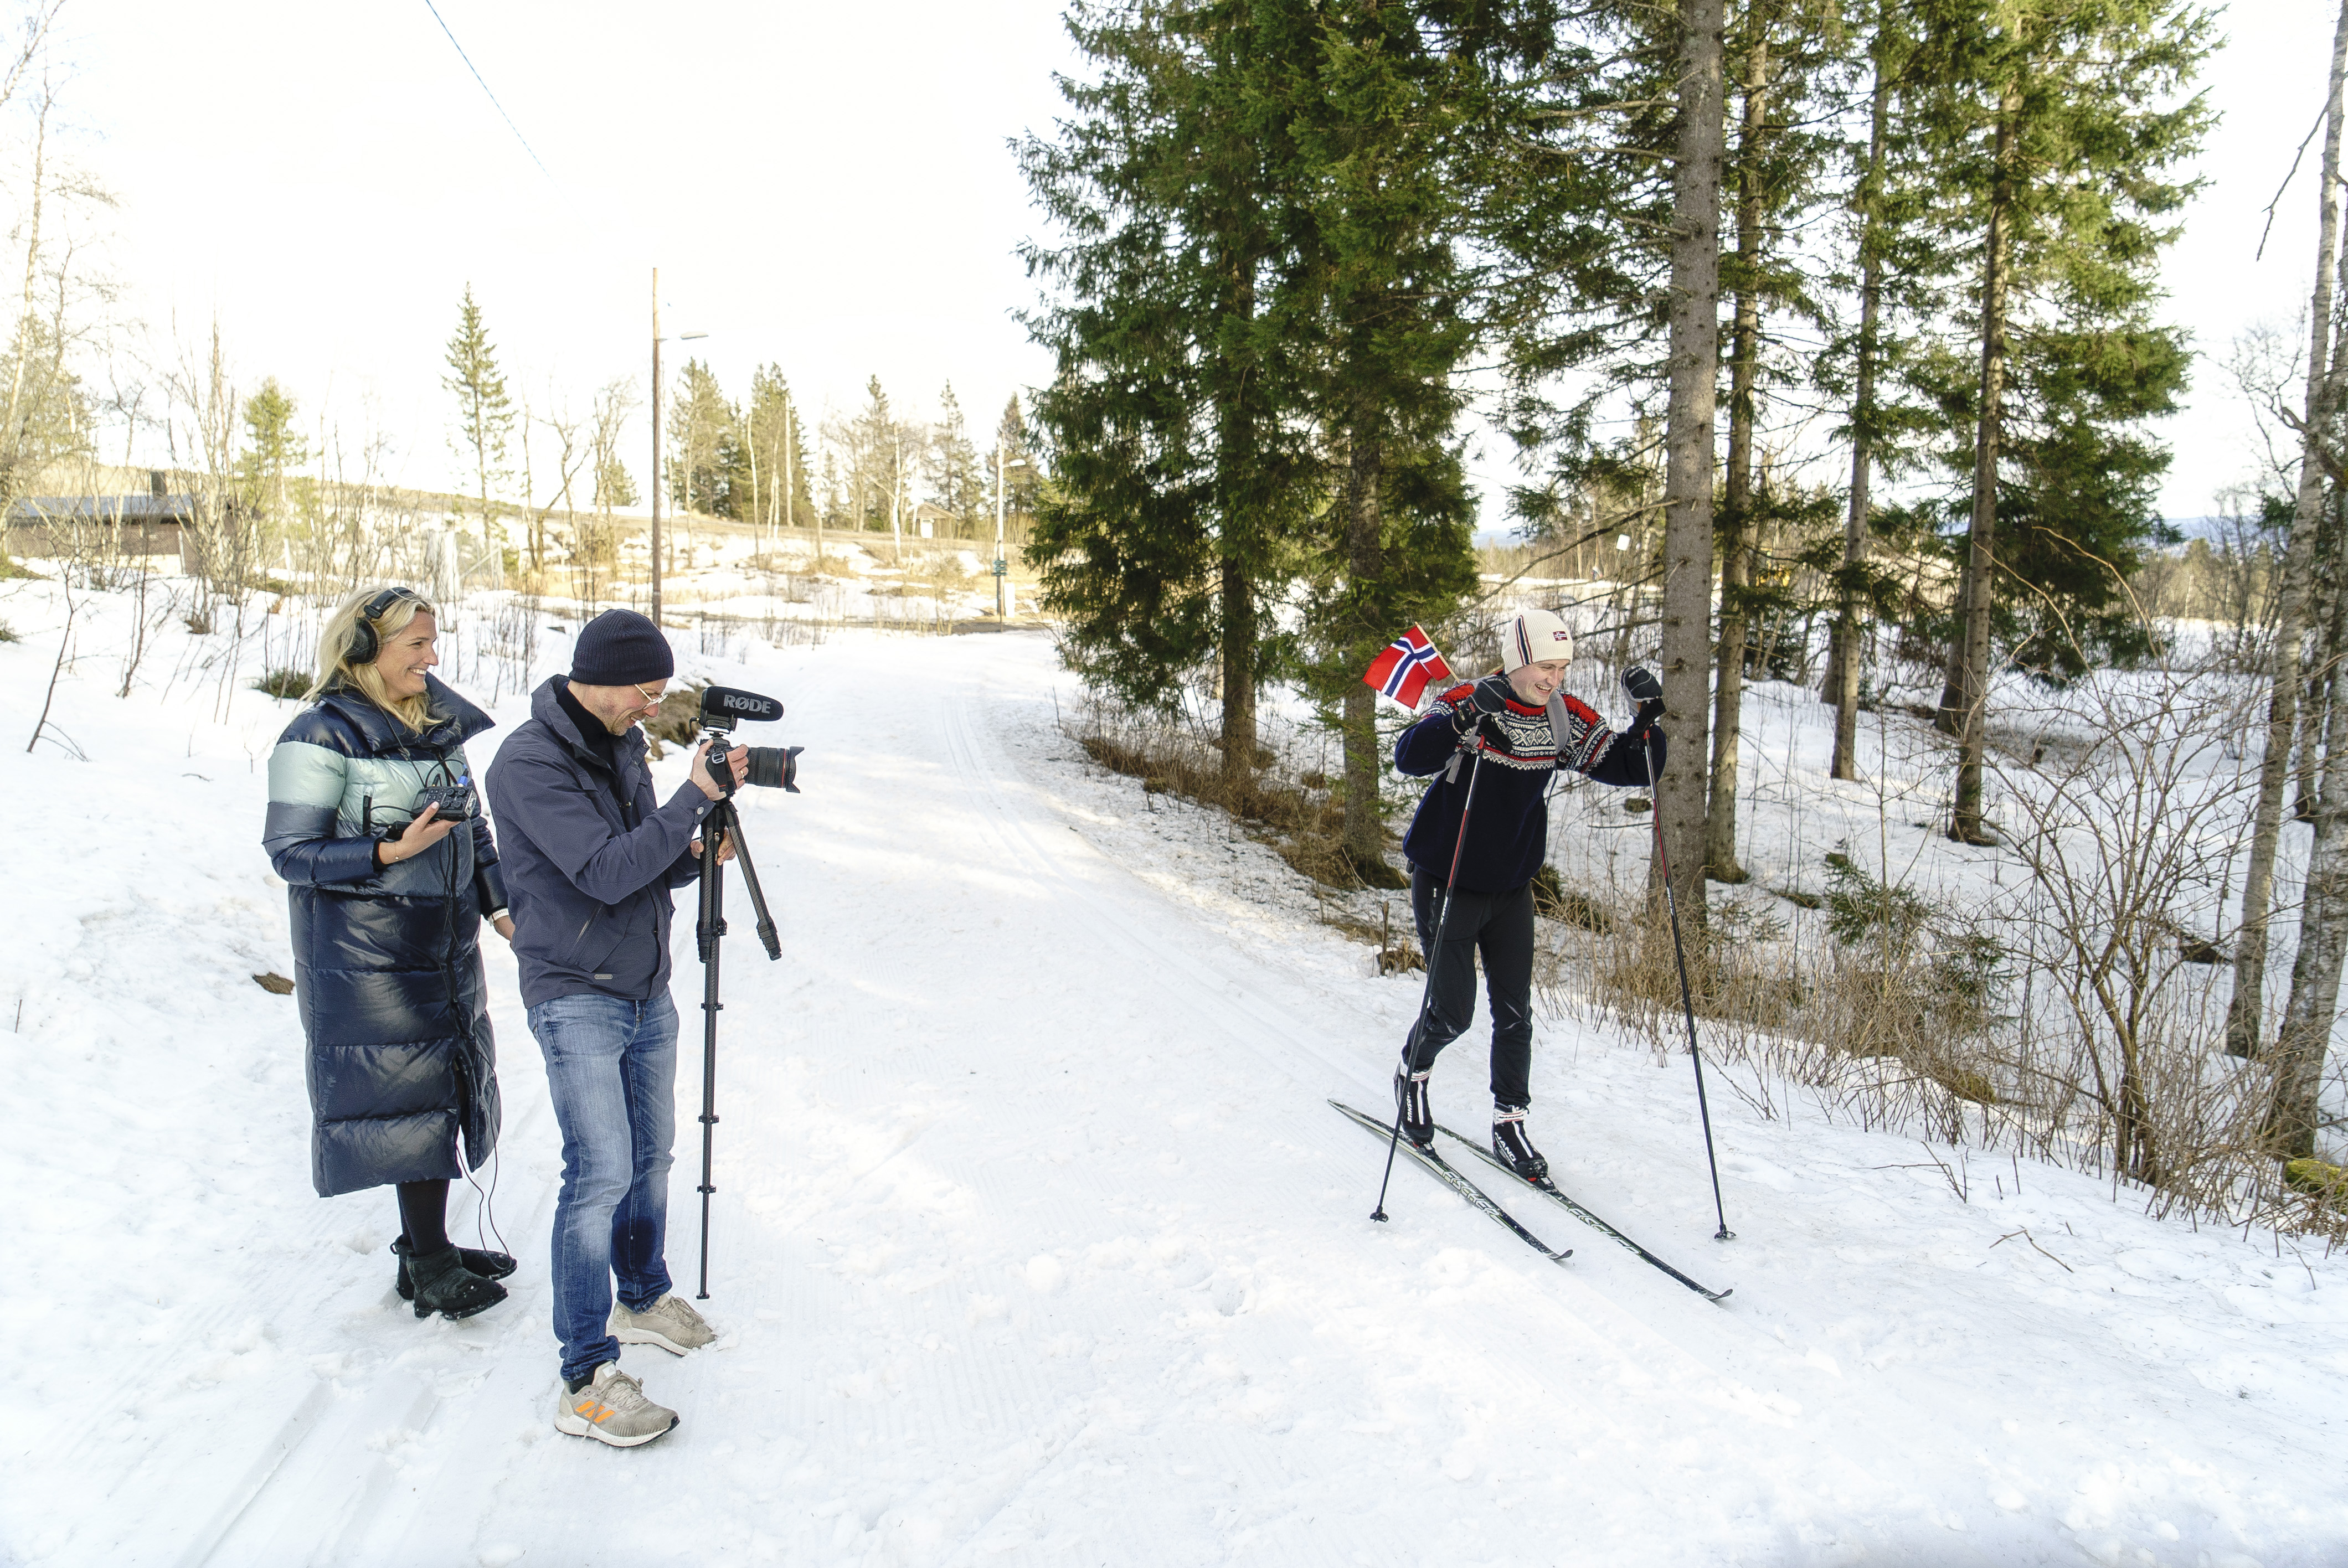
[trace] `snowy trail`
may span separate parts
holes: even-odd
[[[544,1254],[560,1155],[539,1063],[500,953],[491,962],[508,1119],[496,1212],[522,1265],[510,1303],[465,1325],[417,1324],[388,1292],[388,1204],[309,1197],[291,1009],[238,994],[190,1009],[222,1089],[169,1082],[140,1136],[169,1132],[170,1094],[216,1093],[249,1117],[225,1210],[156,1209],[201,1235],[69,1255],[89,1292],[124,1301],[108,1335],[34,1378],[33,1404],[77,1412],[54,1444],[12,1444],[0,1472],[0,1561],[74,1563],[803,1563],[939,1564],[1282,1563],[2288,1563],[2337,1559],[2348,1534],[2321,1426],[2347,1382],[2348,1277],[2332,1262],[2260,1269],[2250,1249],[2112,1207],[2091,1181],[2035,1168],[2010,1210],[1958,1202],[1904,1141],[1717,1110],[1735,1245],[1714,1246],[1682,1061],[1664,1064],[1545,1023],[1536,1081],[1547,1143],[1575,1194],[1735,1300],[1709,1306],[1529,1194],[1478,1181],[1573,1261],[1548,1265],[1414,1169],[1396,1169],[1390,1227],[1366,1222],[1383,1151],[1322,1103],[1330,1094],[1376,1109],[1416,987],[1365,978],[1358,950],[1305,925],[1179,893],[1179,817],[1146,817],[1130,784],[1073,769],[1052,723],[1049,644],[1012,638],[858,642],[768,656],[729,678],[785,698],[789,722],[746,740],[808,744],[805,796],[747,795],[744,814],[786,948],[768,964],[729,876],[710,1312],[720,1343],[683,1361],[636,1347],[625,1360],[684,1425],[648,1449],[621,1454],[555,1435]],[[696,1259],[700,1015],[688,904],[677,927],[682,1060],[669,1263],[689,1295]],[[191,874],[223,886],[221,942],[258,941],[283,914],[254,866],[255,784],[204,804],[236,826]],[[56,1230],[104,1228],[153,1192],[100,1164]],[[1482,1050],[1472,1033],[1437,1076],[1444,1119],[1473,1127]],[[179,932],[99,922],[127,966]],[[2065,1264],[1994,1243],[2025,1222]]]

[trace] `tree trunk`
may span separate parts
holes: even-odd
[[[2228,1053],[2249,1058],[2260,1050],[2263,1033],[2262,982],[2267,958],[2273,878],[2297,712],[2305,594],[2324,501],[2324,480],[2319,446],[2320,434],[2335,403],[2337,389],[2331,331],[2340,225],[2339,175],[2343,118],[2343,77],[2348,77],[2348,0],[2343,2],[2332,55],[2320,187],[2318,254],[2311,302],[2308,370],[2302,419],[2302,447],[2294,512],[2278,595],[2268,723],[2243,889],[2241,923],[2236,944],[2234,986],[2225,1021]]]
[[[1982,312],[1980,397],[1971,528],[1963,585],[1962,617],[1958,658],[1941,703],[1942,722],[1955,712],[1960,738],[1960,758],[1949,837],[1968,845],[1987,842],[1982,822],[1982,782],[1994,578],[1993,553],[2005,362],[2011,211],[2015,199],[2014,157],[2022,100],[2018,88],[2009,87],[2002,94],[1996,129],[1994,170],[1987,229]]]
[[[2344,634],[2348,634],[2348,601],[2342,593],[2348,581],[2348,539],[2337,492],[2328,486],[2307,598],[2308,655],[2295,758],[2295,794],[2289,820],[2312,824],[2317,819],[2322,785],[2322,775],[2330,767],[2330,754],[2323,737],[2329,716],[2329,695],[2337,682]]]
[[[37,125],[33,161],[30,218],[26,241],[25,282],[14,338],[11,381],[4,425],[0,425],[0,438],[6,440],[5,473],[0,473],[0,504],[13,504],[30,479],[25,460],[22,412],[24,370],[32,350],[30,329],[41,242],[41,228],[45,186],[46,125],[51,99],[45,92]]]
[[[1712,638],[1713,499],[1718,356],[1718,262],[1720,175],[1724,151],[1723,0],[1680,0],[1681,44],[1671,274],[1661,663],[1673,743],[1654,802],[1678,905],[1701,927],[1704,895],[1706,715]]]
[[[2312,1156],[2320,1112],[2319,1097],[2329,1040],[2336,1019],[2343,955],[2348,955],[2348,770],[2328,764],[2348,741],[2348,705],[2341,700],[2342,686],[2333,682],[2324,705],[2320,739],[2325,764],[2312,813],[2310,858],[2290,993],[2276,1042],[2272,1095],[2265,1129],[2274,1153],[2286,1159]],[[2311,750],[2320,737],[2310,733]]]
[[[1373,886],[1384,886],[1395,879],[1378,876],[1384,870],[1385,823],[1379,802],[1381,762],[1375,723],[1375,693],[1366,683],[1356,682],[1348,685],[1343,705],[1344,816],[1343,839],[1346,857],[1360,876]],[[1383,446],[1375,437],[1365,435],[1358,420],[1349,446],[1346,482],[1348,571],[1354,584],[1376,583],[1382,578],[1380,497],[1383,476]],[[1377,636],[1375,629],[1364,628],[1363,637]]]
[[[1837,712],[1830,777],[1855,781],[1858,721],[1863,659],[1861,643],[1863,608],[1859,579],[1866,559],[1876,411],[1875,396],[1882,282],[1879,209],[1882,171],[1887,154],[1891,75],[1883,57],[1884,41],[1879,36],[1876,52],[1869,159],[1859,190],[1861,280],[1855,394],[1851,419],[1853,447],[1849,505],[1846,521],[1844,559],[1827,691]]]
[[[1251,776],[1255,762],[1256,735],[1253,593],[1241,561],[1227,552],[1220,564],[1220,641],[1222,772],[1227,781],[1242,782]]]
[[[2342,505],[2348,497],[2336,487],[2327,487],[2325,508],[2331,544],[2330,569],[2322,586],[2313,590],[2325,609],[2325,630],[2319,655],[2319,679],[2309,701],[2325,706],[2343,690],[2343,664],[2348,664],[2348,509]],[[2327,744],[2317,751],[2314,769],[2302,773],[2302,785],[2311,803],[2318,801],[2339,759]]]
[[[760,479],[757,453],[756,389],[754,384],[752,398],[746,402],[742,427],[742,443],[749,463],[751,487],[751,504],[746,518],[753,528],[767,531],[760,527],[767,520],[760,507]],[[770,531],[767,537],[767,549],[770,559],[774,547]]]
[[[1735,300],[1731,349],[1728,460],[1724,525],[1720,530],[1720,611],[1713,718],[1713,743],[1706,824],[1706,871],[1712,880],[1735,885],[1748,879],[1736,854],[1739,749],[1748,614],[1746,597],[1756,536],[1754,522],[1753,445],[1760,328],[1759,272],[1761,259],[1762,181],[1759,165],[1763,151],[1768,62],[1766,15],[1756,7],[1747,18],[1754,34],[1748,48],[1737,169]]]
[[[1256,763],[1257,635],[1253,531],[1260,528],[1260,500],[1251,487],[1258,480],[1258,436],[1248,401],[1257,389],[1252,380],[1226,381],[1216,392],[1216,526],[1220,569],[1220,658],[1222,688],[1221,727],[1222,776],[1228,784],[1243,785],[1251,782]],[[1260,258],[1243,231],[1227,236],[1223,251],[1227,343],[1240,340],[1255,319],[1255,275]]]

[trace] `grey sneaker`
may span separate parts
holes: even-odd
[[[589,1383],[573,1392],[566,1386],[559,1389],[554,1418],[556,1428],[566,1434],[588,1437],[611,1446],[625,1448],[641,1445],[660,1437],[679,1424],[676,1412],[649,1401],[636,1380],[621,1370],[616,1361],[600,1364]]]
[[[607,1323],[607,1331],[623,1343],[651,1344],[680,1356],[712,1342],[717,1336],[704,1318],[685,1298],[672,1292],[639,1313],[615,1301]]]

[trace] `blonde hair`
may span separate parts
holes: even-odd
[[[361,620],[366,605],[386,591],[398,594],[373,622],[377,657],[417,615],[436,615],[433,605],[410,590],[386,584],[359,588],[340,605],[321,630],[315,677],[304,700],[313,702],[337,688],[354,690],[412,731],[423,731],[435,718],[426,695],[394,701],[373,660],[353,663],[352,655],[362,642]]]

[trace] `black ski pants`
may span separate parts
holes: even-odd
[[[1494,1102],[1515,1106],[1529,1104],[1529,1077],[1532,1036],[1530,994],[1536,918],[1530,884],[1498,893],[1453,892],[1439,952],[1434,940],[1444,896],[1443,880],[1416,866],[1412,877],[1413,908],[1422,952],[1427,955],[1430,977],[1427,1004],[1406,1048],[1414,1071],[1427,1069],[1445,1047],[1465,1031],[1473,1015],[1477,958],[1481,954],[1492,1027],[1490,1078]]]

